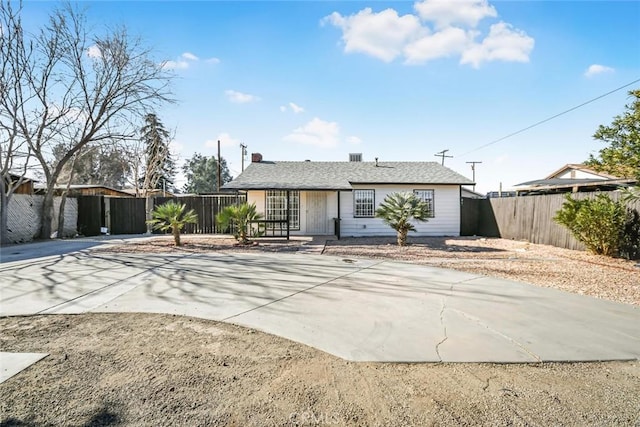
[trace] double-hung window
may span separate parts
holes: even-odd
[[[354,190],[354,217],[361,217],[365,218],[374,216],[375,194],[375,190]]]
[[[430,219],[435,217],[434,190],[430,189],[418,189],[413,191],[415,196],[428,205],[430,214],[429,215]]]
[[[287,220],[287,192],[278,190],[268,190],[266,193],[266,207],[265,211],[267,220]],[[289,213],[290,229],[295,230],[300,230],[300,195],[299,191],[289,191]]]

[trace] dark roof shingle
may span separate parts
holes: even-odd
[[[287,161],[277,162],[264,161],[250,164],[244,172],[231,182],[224,185],[223,189],[246,190],[268,189],[311,190],[352,190],[352,184],[456,184],[466,185],[473,184],[471,180],[435,162],[379,162],[377,166],[375,162],[291,162]]]

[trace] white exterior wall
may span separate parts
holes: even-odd
[[[324,213],[325,217],[325,234],[334,235],[334,223],[333,218],[337,217],[337,197],[336,192],[326,191],[314,192],[323,194],[326,199],[326,208]],[[306,235],[311,234],[307,232],[309,211],[308,196],[310,192],[304,191],[300,191],[300,230],[291,230],[290,235]],[[265,215],[266,201],[266,192],[261,190],[247,191],[247,203],[256,203],[257,211]]]
[[[579,170],[574,170],[570,169],[561,174],[557,174],[556,178],[567,179],[606,179],[605,177],[591,173]]]
[[[426,222],[414,222],[417,232],[410,232],[409,236],[460,236],[460,191],[458,185],[380,185],[376,186],[370,185],[354,185],[354,189],[375,189],[375,208],[376,210],[387,195],[396,192],[412,191],[419,189],[434,189],[434,197],[435,217],[430,219]],[[341,236],[350,237],[397,235],[395,231],[378,218],[355,218],[353,214],[353,192],[341,192]]]
[[[460,236],[460,190],[458,185],[383,185],[375,186],[359,185],[353,189],[375,189],[375,208],[377,208],[387,195],[395,192],[410,191],[421,189],[434,190],[435,217],[426,222],[420,223],[415,223],[417,231],[411,232],[409,236]],[[395,236],[396,232],[377,218],[355,218],[353,214],[353,191],[340,191],[341,236],[347,237],[374,236]],[[337,193],[333,191],[325,191],[326,203],[326,234],[334,235],[334,223],[333,218],[337,218]],[[290,235],[308,235],[313,233],[307,232],[309,211],[308,195],[310,192],[300,191],[300,230],[291,230]],[[265,191],[247,191],[247,203],[256,203],[257,211],[265,215]]]

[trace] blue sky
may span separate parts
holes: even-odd
[[[567,163],[579,163],[604,146],[590,137],[600,124],[607,124],[624,110],[628,90],[640,87],[640,82],[545,124],[479,150],[483,145],[640,78],[640,1],[523,1],[491,2],[472,0],[442,1],[430,0],[414,2],[307,1],[83,2],[91,24],[97,28],[124,24],[153,48],[158,61],[164,61],[175,73],[174,93],[179,103],[157,112],[167,127],[175,130],[174,152],[182,160],[197,152],[214,156],[218,138],[234,175],[241,171],[240,141],[269,160],[347,160],[349,152],[361,152],[367,161],[440,161],[433,155],[447,148],[453,157],[444,164],[471,178],[470,161],[483,161],[476,168],[477,191],[485,192],[546,176]],[[37,26],[56,2],[26,2],[23,20]]]

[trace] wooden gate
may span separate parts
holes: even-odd
[[[77,229],[79,234],[86,236],[95,236],[101,234],[101,227],[104,226],[104,200],[102,196],[78,196],[78,206]]]
[[[147,232],[145,206],[146,200],[143,198],[108,198],[109,208],[110,228],[109,232],[112,234],[141,234]]]

